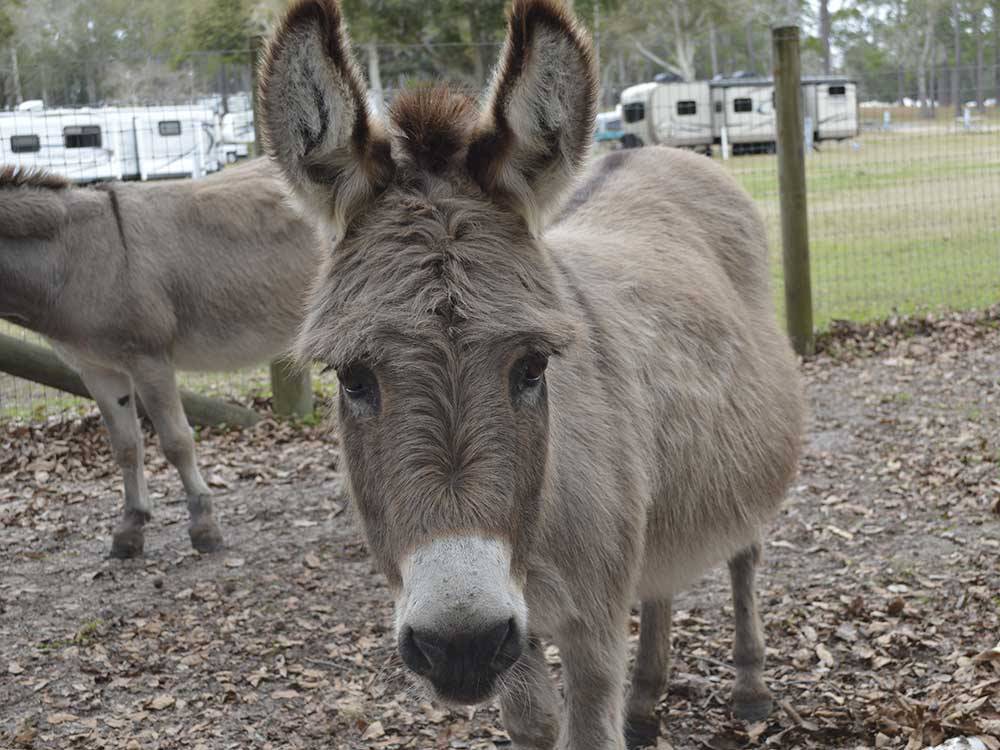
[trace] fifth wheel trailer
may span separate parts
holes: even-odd
[[[216,116],[211,110],[185,106],[163,106],[159,107],[54,109],[23,109],[11,112],[0,112],[0,164],[48,170],[80,183],[112,179],[159,179],[171,177],[198,177],[221,168],[221,143]]]
[[[623,147],[633,147],[648,144],[660,144],[709,150],[723,140],[723,131],[728,142],[742,148],[756,147],[771,148],[776,138],[773,80],[738,77],[711,81],[689,82],[670,81],[644,83],[625,89],[620,96],[624,135],[621,140]],[[803,115],[812,123],[814,141],[851,138],[858,134],[856,83],[845,78],[811,77],[802,80]]]

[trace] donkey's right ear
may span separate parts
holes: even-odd
[[[260,97],[267,154],[275,159],[298,196],[314,210],[333,219],[339,230],[345,227],[354,211],[385,185],[394,173],[389,142],[377,120],[369,112],[364,81],[353,57],[337,0],[298,0],[287,13],[267,49],[260,71]]]

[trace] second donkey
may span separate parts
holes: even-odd
[[[124,475],[125,510],[112,538],[111,556],[125,559],[143,554],[145,525],[152,511],[143,469],[143,440],[137,416],[136,395],[140,398],[154,426],[167,459],[178,469],[187,495],[192,545],[202,553],[220,549],[224,541],[213,512],[209,489],[197,467],[193,437],[182,408],[174,371],[232,369],[264,361],[286,351],[301,319],[304,294],[318,264],[312,227],[291,209],[275,168],[262,158],[198,181],[110,184],[97,187],[73,187],[54,175],[0,170],[0,317],[42,334],[79,373],[99,407],[110,434],[115,460]]]

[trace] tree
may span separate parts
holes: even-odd
[[[831,19],[829,7],[829,0],[819,0],[820,5],[819,12],[819,33],[821,53],[823,65],[823,71],[825,75],[829,75],[831,71],[831,47],[830,43],[831,31]]]

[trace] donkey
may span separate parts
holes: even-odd
[[[190,541],[199,552],[217,551],[224,542],[213,512],[209,489],[196,465],[193,437],[186,421],[176,383],[175,369],[228,369],[256,363],[288,350],[304,314],[303,299],[319,262],[313,228],[288,205],[286,187],[269,159],[259,159],[196,182],[126,183],[80,189],[51,174],[0,169],[0,316],[46,336],[60,355],[77,370],[98,405],[110,433],[116,463],[124,473],[125,512],[113,535],[111,556],[131,558],[143,554],[144,526],[152,514],[143,469],[143,439],[137,418],[136,393],[152,421],[167,459],[179,471],[187,496]]]
[[[482,105],[444,86],[414,88],[397,98],[385,123],[370,113],[337,0],[300,0],[286,15],[268,49],[260,82],[267,147],[302,204],[325,228],[324,264],[312,289],[296,349],[301,360],[318,359],[337,369],[340,383],[337,412],[351,492],[374,558],[395,594],[397,649],[404,664],[443,702],[472,706],[498,696],[506,729],[517,748],[622,748],[654,744],[660,728],[655,709],[667,676],[672,595],[716,563],[728,559],[736,620],[734,712],[756,720],[768,714],[772,699],[763,680],[764,644],[754,591],[761,528],[775,517],[797,463],[804,410],[796,362],[772,310],[764,226],[747,194],[705,157],[663,148],[614,153],[595,163],[567,202],[563,201],[587,155],[595,120],[596,79],[590,42],[558,0],[514,0],[502,56]],[[539,643],[544,637],[561,649],[565,695],[563,720]],[[629,612],[641,600],[641,631],[630,695],[624,697]]]

